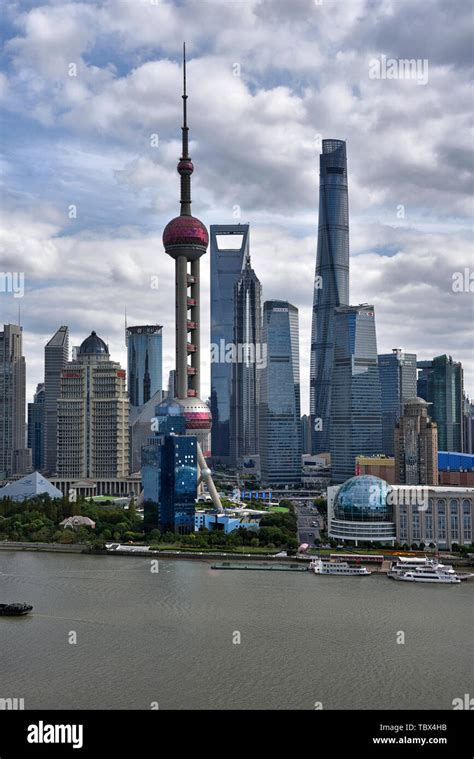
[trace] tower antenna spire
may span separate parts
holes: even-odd
[[[182,137],[182,154],[181,158],[184,159],[189,158],[188,151],[188,134],[189,130],[187,124],[187,103],[186,80],[186,51],[185,42],[183,42],[183,92],[182,96],[183,102],[183,114]]]
[[[191,175],[193,171],[193,165],[189,153],[189,148],[188,139],[189,131],[187,123],[187,105],[186,78],[186,53],[185,42],[183,42],[183,92],[182,96],[183,102],[182,143],[182,154],[177,167],[178,172],[181,178],[180,206],[181,206],[180,216],[191,216]]]

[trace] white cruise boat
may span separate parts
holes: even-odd
[[[407,570],[398,574],[389,574],[393,579],[401,581],[416,582],[447,583],[454,583],[456,584],[461,582],[460,578],[454,573],[447,572],[436,567],[419,566],[414,569]]]
[[[397,561],[392,563],[391,568],[387,575],[393,578],[409,571],[415,571],[419,569],[425,569],[434,570],[451,575],[456,575],[455,571],[451,565],[446,565],[439,563],[437,559],[432,558],[426,557],[397,557]]]
[[[322,559],[315,559],[310,562],[309,569],[314,571],[315,574],[339,575],[350,576],[366,576],[372,573],[365,567],[356,566],[356,567],[349,566],[348,562],[339,562],[326,561]]]

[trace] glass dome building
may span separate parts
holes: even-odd
[[[337,495],[334,505],[334,515],[336,519],[352,521],[391,521],[392,515],[391,510],[387,503],[388,484],[380,478],[368,475],[352,477],[342,485]]]
[[[356,545],[376,542],[393,545],[396,539],[396,534],[389,494],[391,489],[387,482],[378,477],[367,475],[351,477],[344,484],[328,488],[328,506],[329,536],[341,542],[350,542]]]

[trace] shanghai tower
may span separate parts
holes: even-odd
[[[331,387],[333,356],[334,308],[349,304],[349,233],[346,143],[340,140],[328,139],[322,141],[322,153],[320,157],[320,185],[318,239],[313,301],[310,377],[310,411],[312,426],[312,453],[330,452],[330,427]]]

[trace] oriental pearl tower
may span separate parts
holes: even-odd
[[[175,260],[175,345],[176,363],[174,396],[174,404],[179,405],[182,414],[186,420],[186,431],[198,438],[198,461],[201,474],[201,479],[205,481],[214,504],[219,511],[223,511],[221,503],[203,454],[201,444],[207,445],[212,419],[209,407],[199,398],[200,394],[200,257],[206,253],[208,244],[208,233],[204,224],[191,214],[191,176],[194,170],[188,148],[188,142],[185,45],[183,45],[183,96],[182,154],[178,163],[177,170],[180,176],[180,215],[172,219],[165,228],[162,237],[165,252]]]

